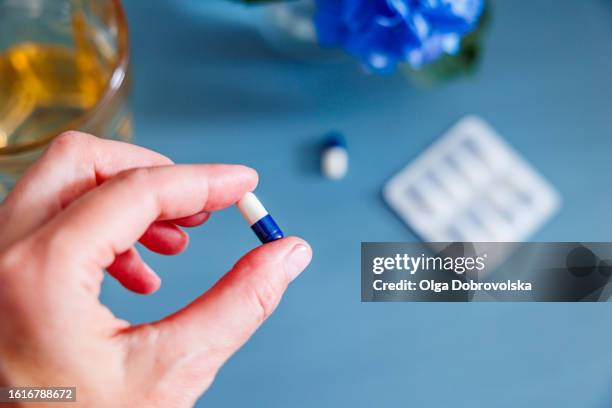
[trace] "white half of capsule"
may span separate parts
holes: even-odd
[[[336,146],[325,149],[322,154],[321,165],[323,174],[329,179],[338,180],[343,178],[346,174],[348,170],[348,165],[349,159],[347,150],[344,148],[339,146]]]
[[[250,226],[254,225],[256,223],[268,214],[267,210],[265,209],[263,205],[259,200],[252,192],[247,192],[243,197],[237,204],[238,209]]]

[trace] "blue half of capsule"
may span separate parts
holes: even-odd
[[[268,214],[251,226],[251,228],[262,243],[266,243],[278,240],[284,237],[284,235],[282,231],[270,214]]]

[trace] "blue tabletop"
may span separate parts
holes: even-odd
[[[548,304],[476,303],[472,304],[360,303],[360,241],[416,241],[414,234],[390,211],[381,199],[381,185],[463,115],[473,113],[484,117],[560,191],[564,204],[559,214],[532,238],[544,241],[611,241],[612,176],[612,3],[605,1],[494,1],[483,61],[477,74],[432,88],[417,87],[402,75],[368,76],[349,58],[330,63],[308,63],[288,58],[264,42],[256,28],[262,11],[219,0],[152,0],[145,3],[126,0],[132,43],[136,143],[164,153],[178,162],[224,162],[248,164],[260,172],[259,196],[287,233],[301,236],[310,241],[315,253],[311,267],[291,286],[276,313],[227,364],[197,406],[218,407],[340,407],[401,406],[424,407],[608,407],[612,405],[612,310],[609,304]],[[160,292],[146,297],[130,294],[111,279],[105,279],[102,298],[118,316],[136,323],[158,319],[190,302],[214,283],[244,253],[259,243],[234,208],[215,214],[205,226],[191,231],[191,246],[177,258],[145,254],[145,258],[164,280]],[[346,135],[350,148],[351,168],[346,180],[329,183],[317,173],[316,144],[323,133],[336,128]]]

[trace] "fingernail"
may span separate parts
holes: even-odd
[[[286,272],[290,282],[297,278],[306,267],[307,267],[311,260],[311,253],[308,247],[302,244],[297,244],[286,257],[284,261],[285,272]]]

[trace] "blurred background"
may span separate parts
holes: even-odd
[[[401,68],[390,74],[368,73],[356,59],[337,51],[323,51],[312,45],[298,46],[270,21],[274,6],[248,6],[225,0],[124,0],[130,43],[130,65],[119,78],[109,71],[104,78],[131,85],[131,98],[113,111],[115,128],[103,136],[126,138],[171,157],[175,162],[222,162],[247,164],[259,170],[258,195],[287,234],[303,236],[314,248],[313,264],[289,289],[278,310],[244,348],[228,362],[197,406],[218,407],[309,407],[366,406],[469,407],[611,407],[612,353],[607,346],[612,340],[612,312],[607,304],[474,303],[470,304],[360,303],[360,242],[420,240],[388,207],[381,197],[382,185],[466,114],[476,114],[484,118],[560,192],[563,208],[531,238],[536,241],[612,241],[610,226],[612,151],[612,2],[606,0],[572,1],[490,1],[487,5],[487,23],[479,37],[477,62],[458,63],[461,73],[444,67],[425,72]],[[136,323],[159,319],[190,302],[214,283],[242,254],[259,244],[234,207],[214,215],[203,227],[191,231],[191,242],[186,252],[172,259],[144,253],[144,258],[160,275],[164,284],[158,293],[144,297],[127,292],[111,279],[105,280],[101,299],[120,317]],[[319,167],[321,140],[332,129],[342,133],[347,141],[351,167],[343,180],[331,181],[322,176]],[[120,24],[111,22],[109,34],[114,64],[121,58]]]

